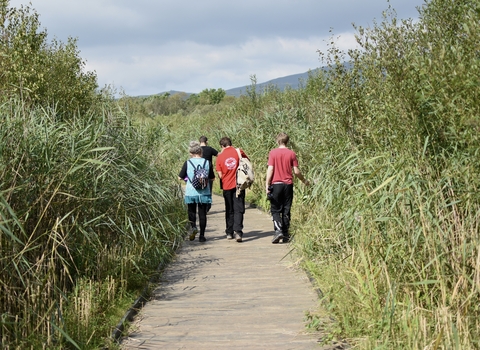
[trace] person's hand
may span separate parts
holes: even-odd
[[[273,189],[273,187],[274,186],[270,185],[266,187],[266,196],[268,200],[271,200],[273,197],[272,193]]]

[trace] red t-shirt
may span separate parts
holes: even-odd
[[[236,170],[238,166],[239,160],[237,152],[235,148],[230,146],[231,147],[224,148],[221,153],[218,154],[216,162],[216,171],[222,173],[222,188],[225,190],[230,190],[236,188]],[[248,158],[244,152],[240,150],[242,157]]]
[[[293,184],[293,175],[292,170],[293,166],[298,167],[298,161],[295,152],[287,148],[276,148],[270,151],[268,161],[268,166],[273,166],[273,177],[271,183],[275,183],[280,182],[287,184]]]

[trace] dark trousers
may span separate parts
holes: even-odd
[[[290,213],[293,200],[293,184],[273,184],[272,197],[270,201],[271,207],[271,212],[274,225],[274,230],[282,232],[284,235],[288,235],[290,226]]]
[[[198,211],[200,230],[200,236],[204,236],[205,231],[207,222],[207,208],[208,204],[203,204],[191,203],[193,204],[188,204],[188,218],[192,228],[197,226],[196,225],[196,217],[197,205],[198,207]]]
[[[213,184],[214,180],[212,179],[210,179],[209,182],[210,188],[209,186],[210,194],[211,196],[213,192]],[[210,203],[208,204],[207,205],[207,213],[211,208],[212,204]],[[212,198],[213,200],[213,195]]]
[[[226,234],[233,234],[234,231],[241,233],[243,233],[243,222],[245,210],[245,190],[242,190],[238,198],[236,195],[236,188],[229,190],[223,190],[223,195],[225,204],[225,208]]]

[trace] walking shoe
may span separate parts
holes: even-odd
[[[283,233],[279,231],[275,231],[275,233],[273,237],[272,242],[274,244],[279,243],[280,240],[284,238]]]
[[[283,234],[283,237],[282,242],[285,243],[289,243],[290,239],[290,235],[288,234]]]
[[[189,236],[189,240],[191,241],[195,240],[196,234],[198,233],[198,229],[195,227],[194,226],[191,230],[191,232]]]
[[[242,238],[243,234],[242,232],[235,232],[235,238],[237,242],[242,242]]]
[[[205,242],[206,240],[205,236],[201,235],[199,237],[199,242]]]
[[[226,233],[227,239],[229,240],[233,239],[233,234],[231,233]]]

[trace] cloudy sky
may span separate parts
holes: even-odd
[[[375,20],[381,23],[382,13],[390,4],[396,11],[398,18],[418,18],[417,7],[425,4],[423,0],[366,0],[183,0],[10,0],[11,8],[30,4],[39,14],[42,27],[46,28],[50,38],[56,38],[66,42],[68,37],[77,38],[80,55],[87,63],[87,70],[96,72],[100,87],[108,85],[131,96],[155,94],[171,90],[197,93],[207,88],[221,88],[226,90],[250,84],[250,77],[255,75],[258,83],[293,74],[302,73],[321,66],[317,50],[325,51],[332,31],[338,39],[337,46],[346,49],[355,46],[353,23],[364,27],[371,26]]]

